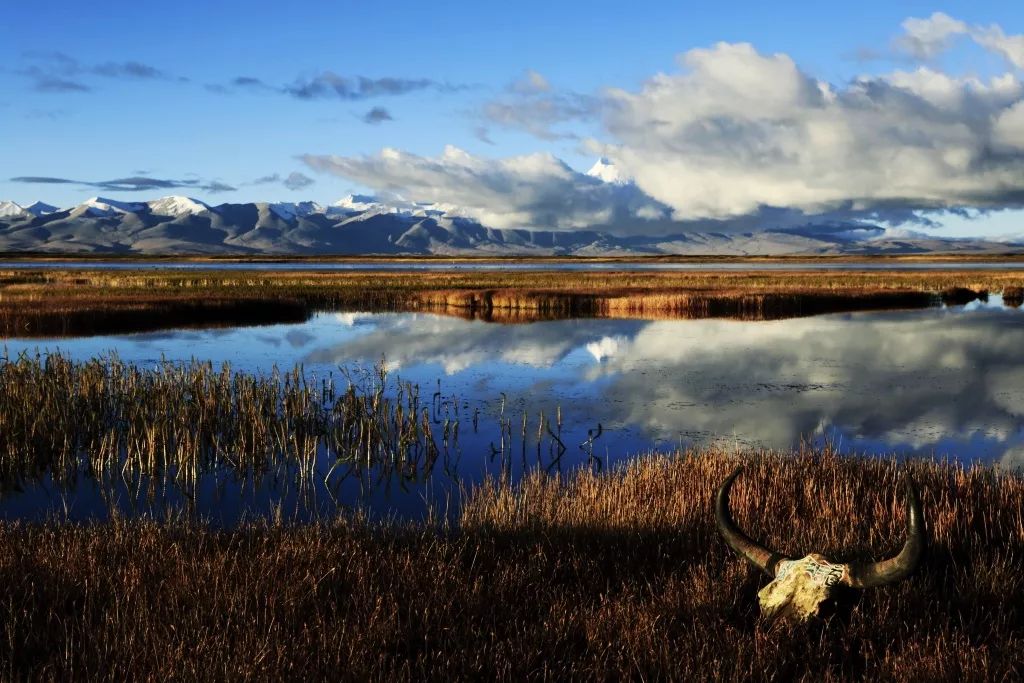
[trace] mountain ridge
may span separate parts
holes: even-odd
[[[858,224],[843,232],[832,225],[744,232],[682,232],[671,235],[616,235],[598,228],[566,231],[488,227],[469,217],[447,213],[431,204],[390,204],[365,195],[351,195],[325,207],[315,202],[281,202],[227,203],[213,206],[189,197],[173,195],[144,202],[130,202],[94,197],[73,207],[60,209],[38,202],[26,208],[12,202],[0,202],[0,250],[10,252],[166,255],[181,254],[238,255],[568,255],[587,256],[675,254],[682,255],[754,255],[947,252],[994,253],[1024,248],[1023,241],[941,238],[914,233],[887,236],[883,228]]]

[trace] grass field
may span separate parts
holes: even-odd
[[[517,487],[494,484],[476,490],[456,525],[374,525],[358,518],[301,526],[258,524],[218,532],[188,523],[121,521],[96,525],[0,523],[0,675],[7,679],[192,680],[300,679],[373,680],[885,680],[916,681],[1019,680],[1024,673],[1024,478],[983,468],[842,458],[827,452],[739,455],[717,450],[640,458],[624,469],[602,474],[583,472],[570,479],[534,478]],[[716,535],[710,496],[738,459],[748,465],[731,498],[735,517],[744,528],[776,549],[798,555],[814,549],[838,560],[880,558],[900,547],[903,519],[898,483],[907,466],[921,489],[931,543],[924,567],[908,582],[868,591],[830,622],[792,627],[766,624],[759,618],[755,592],[766,580],[732,554]]]
[[[854,271],[685,271],[681,272],[465,271],[274,272],[263,271],[87,270],[38,270],[0,270],[0,336],[53,336],[140,331],[172,327],[294,322],[319,309],[362,311],[429,311],[493,321],[522,321],[579,316],[659,318],[725,317],[764,319],[838,311],[929,306],[944,295],[958,301],[991,292],[1008,293],[1007,301],[1020,304],[1024,270]]]

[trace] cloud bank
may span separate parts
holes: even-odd
[[[567,229],[616,224],[652,224],[667,217],[667,209],[630,185],[609,183],[574,170],[551,154],[539,153],[501,159],[491,159],[474,156],[459,148],[447,146],[441,156],[432,158],[388,148],[375,155],[356,157],[306,155],[300,158],[312,169],[338,175],[372,187],[384,193],[436,204],[443,209],[473,217],[491,227],[548,227]]]
[[[91,92],[95,88],[88,82],[91,77],[121,80],[172,80],[185,81],[189,79],[174,76],[154,66],[133,60],[121,61],[111,61],[95,64],[87,64],[73,57],[60,52],[28,52],[23,55],[30,63],[17,72],[30,79],[33,89],[39,92],[69,93],[76,92]]]
[[[71,184],[98,189],[109,192],[135,192],[170,189],[187,189],[200,190],[212,193],[236,191],[235,187],[219,181],[207,181],[196,179],[175,180],[171,179],[161,179],[144,176],[135,176],[102,181],[86,181],[57,177],[35,176],[19,176],[11,178],[9,182],[33,184]]]
[[[557,89],[541,74],[530,71],[482,108],[478,139],[490,141],[490,126],[525,131],[544,141],[575,137],[569,126],[582,120],[598,126],[599,134],[581,143],[586,150],[610,159],[623,183],[600,183],[545,153],[498,159],[481,158],[450,146],[438,157],[424,157],[393,149],[364,157],[308,155],[302,159],[310,166],[410,200],[458,204],[493,227],[575,228],[611,224],[626,232],[670,220],[683,230],[703,226],[758,228],[832,221],[928,224],[931,212],[1024,207],[1024,88],[1019,75],[1024,66],[1024,35],[1009,35],[999,26],[973,26],[939,12],[927,18],[905,20],[895,44],[915,65],[834,85],[810,75],[785,54],[764,54],[748,43],[722,43],[681,53],[674,70],[653,75],[635,89],[609,87],[592,94]],[[944,72],[930,63],[961,38],[1001,58],[1006,70],[982,77]]]
[[[786,54],[763,55],[748,44],[719,44],[711,48],[691,50],[680,57],[680,73],[655,75],[637,92],[609,89],[603,110],[604,125],[615,142],[601,146],[646,193],[670,206],[678,219],[742,217],[766,206],[796,208],[810,214],[846,207],[868,210],[897,205],[916,210],[1019,205],[1024,197],[1024,139],[1019,135],[1024,91],[1015,73],[984,79],[950,76],[925,67],[873,77],[863,76],[840,88],[806,75]]]
[[[257,77],[249,76],[238,76],[225,83],[212,83],[205,86],[207,90],[221,94],[229,94],[241,92],[265,92],[286,95],[299,100],[326,100],[361,101],[375,98],[399,96],[422,91],[433,91],[441,93],[450,93],[465,90],[472,86],[448,83],[428,78],[410,78],[390,76],[373,78],[362,76],[345,76],[330,70],[325,70],[312,76],[300,77],[289,84],[275,85]]]

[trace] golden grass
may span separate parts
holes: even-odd
[[[374,525],[356,518],[296,527],[257,524],[222,532],[191,525],[125,521],[94,525],[0,523],[0,674],[7,678],[81,678],[111,680],[484,680],[870,680],[923,681],[1018,680],[1024,673],[1024,481],[1020,476],[934,463],[913,463],[909,468],[922,491],[931,544],[925,564],[909,582],[870,591],[829,623],[772,629],[758,618],[755,592],[766,580],[729,551],[716,535],[709,498],[738,458],[749,466],[731,496],[736,519],[752,533],[784,552],[822,551],[837,559],[877,557],[898,549],[903,518],[897,487],[905,467],[892,461],[866,461],[817,452],[745,455],[709,450],[640,459],[623,469],[603,474],[581,473],[567,480],[534,478],[517,487],[490,483],[475,492],[458,526]]]
[[[976,295],[986,292],[1019,291],[1024,285],[1024,272],[1017,270],[989,271],[712,271],[648,272],[498,271],[480,272],[450,271],[275,272],[261,271],[84,271],[0,270],[0,334],[7,336],[46,336],[154,329],[154,325],[179,326],[193,320],[205,325],[220,320],[223,324],[295,321],[318,309],[374,311],[431,311],[488,320],[523,320],[583,316],[668,318],[705,317],[770,318],[826,312],[929,305],[945,291],[960,290]]]

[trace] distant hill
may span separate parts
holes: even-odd
[[[904,238],[885,237],[882,229],[857,229],[854,234],[810,226],[794,230],[770,230],[744,233],[688,232],[666,236],[619,236],[595,230],[564,231],[490,228],[464,216],[452,215],[429,205],[394,206],[357,194],[325,207],[313,202],[224,204],[212,206],[188,197],[173,196],[145,202],[125,202],[96,197],[70,208],[58,208],[38,202],[26,208],[12,202],[0,202],[0,251],[94,254],[110,253],[168,254],[423,255],[596,255],[696,254],[751,255],[871,253],[903,254],[937,252],[993,253],[1024,249],[1024,241],[999,242],[967,239],[947,239],[911,234]]]

